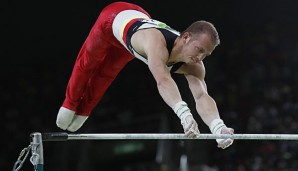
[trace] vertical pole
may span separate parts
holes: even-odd
[[[182,154],[180,157],[180,171],[189,171],[188,164],[188,158],[186,154]]]
[[[41,133],[37,132],[33,133],[32,132],[30,136],[31,138],[31,147],[32,155],[30,159],[30,160],[34,167],[34,171],[43,171],[44,160],[43,151],[42,137]]]

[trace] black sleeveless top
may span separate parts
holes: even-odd
[[[125,39],[126,39],[126,45],[129,51],[137,58],[141,60],[146,63],[147,63],[147,59],[136,51],[134,49],[131,44],[131,38],[134,33],[139,30],[144,29],[151,28],[155,28],[159,30],[163,35],[166,41],[168,53],[170,54],[172,50],[176,39],[180,34],[179,32],[171,28],[165,24],[156,20],[150,19],[139,19],[130,26],[127,31]],[[172,73],[173,73],[179,69],[184,63],[183,62],[179,62],[169,66],[168,66],[171,72]]]

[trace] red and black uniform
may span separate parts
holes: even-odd
[[[162,31],[168,44],[169,54],[176,37],[179,36],[179,32],[174,31],[168,27],[165,27],[164,23],[160,24],[152,24],[154,20],[150,19],[150,15],[142,8],[136,5],[124,2],[116,2],[109,5],[103,9],[81,48],[76,60],[70,79],[67,86],[66,97],[62,106],[68,109],[75,111],[77,115],[88,116],[99,101],[117,75],[129,61],[136,57],[140,59],[139,54],[135,54],[133,49],[130,45],[130,40],[131,36],[136,30],[134,26],[138,24],[138,29],[150,28],[162,28],[170,31]],[[143,57],[142,61],[146,62]],[[151,23],[151,27],[147,25]]]

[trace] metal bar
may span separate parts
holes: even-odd
[[[82,134],[78,134],[56,133],[43,133],[43,141],[59,141],[64,140],[62,141],[73,140],[114,140],[137,139],[173,139],[171,140],[178,139],[189,139],[184,134],[162,133],[132,133],[128,134],[122,133],[100,134],[92,133]],[[235,134],[231,135],[225,134],[218,135],[210,134],[200,134],[200,135],[192,139],[226,139],[228,138],[242,140],[298,140],[298,134]]]

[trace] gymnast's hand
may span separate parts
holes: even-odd
[[[218,147],[224,149],[230,146],[231,144],[232,146],[233,141],[234,140],[229,138],[227,139],[218,139],[217,142],[218,143]],[[226,127],[225,125],[221,130],[221,134],[234,134],[234,129]]]
[[[224,123],[222,119],[214,119],[209,126],[210,129],[212,133],[217,135],[224,134],[234,134],[234,129],[230,128],[227,127]],[[218,147],[224,149],[228,147],[233,144],[233,139],[229,138],[225,139],[216,139],[217,143],[218,143]]]
[[[198,125],[194,119],[192,114],[191,114],[190,110],[187,105],[186,102],[182,101],[181,101],[177,103],[172,107],[172,108],[176,115],[179,117],[184,130],[185,135],[189,138],[194,138],[198,136],[200,132],[199,133],[198,126]]]
[[[197,122],[196,122],[191,114],[189,116],[188,114],[185,118],[181,118],[181,123],[183,127],[185,135],[189,138],[196,138],[199,134],[200,132],[199,131]]]

